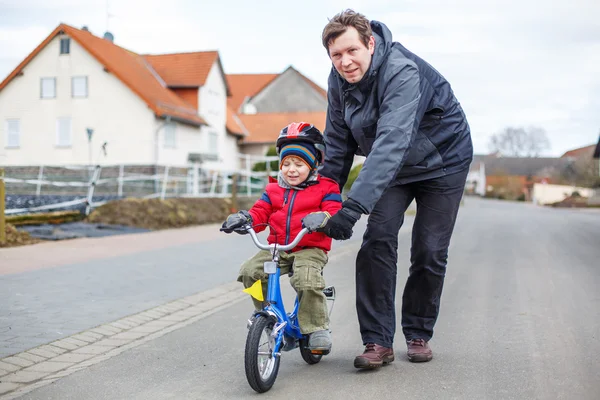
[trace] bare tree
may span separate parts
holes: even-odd
[[[500,152],[503,156],[524,157],[537,157],[545,150],[551,149],[550,142],[543,128],[533,126],[526,129],[521,127],[516,128],[512,127],[508,127],[491,137],[489,143],[489,149],[493,152]]]

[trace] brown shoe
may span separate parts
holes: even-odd
[[[372,343],[367,343],[364,351],[362,355],[355,357],[354,364],[355,368],[376,368],[394,361],[394,353],[392,348],[388,348]]]
[[[423,339],[414,339],[407,341],[408,350],[407,353],[410,362],[426,362],[431,360],[433,356],[431,348],[429,346],[427,341]]]

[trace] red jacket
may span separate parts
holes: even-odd
[[[267,239],[269,243],[287,244],[293,240],[302,228],[302,219],[311,212],[328,211],[332,216],[340,209],[342,200],[338,184],[331,179],[319,176],[316,184],[309,186],[303,190],[286,189],[278,185],[277,181],[271,177],[262,196],[252,207],[249,212],[252,217],[255,231],[260,233],[267,227],[259,224],[267,223],[271,226],[270,233]],[[326,251],[330,251],[332,239],[320,232],[314,232],[305,235],[293,252],[305,247],[316,247]]]

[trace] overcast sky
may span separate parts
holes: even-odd
[[[282,72],[289,64],[325,88],[331,64],[320,40],[321,32],[329,17],[346,8],[352,8],[389,26],[395,39],[430,63],[449,80],[467,115],[471,127],[476,153],[487,153],[489,137],[507,126],[538,126],[546,129],[552,148],[544,155],[557,156],[570,149],[596,143],[600,132],[600,0],[574,0],[554,2],[552,6],[539,0],[359,0],[355,1],[329,0],[280,1],[260,0],[118,0],[0,0],[0,80],[7,76],[61,21],[78,28],[87,25],[93,34],[100,36],[108,29],[115,35],[115,43],[137,53],[164,53],[188,51],[218,50],[226,73],[262,73]]]

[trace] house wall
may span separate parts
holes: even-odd
[[[256,107],[257,113],[270,112],[304,112],[325,111],[327,108],[327,100],[322,96],[297,72],[290,68],[283,73],[253,98],[249,102]]]
[[[594,189],[571,186],[535,183],[533,186],[533,193],[532,197],[534,204],[543,205],[562,201],[576,191],[583,197],[590,198],[594,196]]]
[[[202,128],[202,142],[204,150],[202,152],[207,160],[202,163],[202,168],[232,170],[239,168],[240,163],[238,155],[239,151],[236,137],[227,133],[226,128],[226,119],[227,115],[226,111],[227,101],[226,82],[218,62],[215,62],[212,67],[207,78],[204,86],[199,89],[199,114],[206,120],[209,125]],[[217,149],[211,149],[211,134],[217,134]]]
[[[154,147],[153,135],[155,120],[153,113],[141,99],[112,74],[105,72],[102,65],[72,38],[70,45],[70,55],[59,55],[60,39],[66,35],[58,35],[24,68],[24,74],[15,78],[0,93],[0,150],[3,154],[0,161],[4,165],[51,165],[86,164],[90,162],[88,137],[85,128],[92,128],[94,132],[91,141],[92,163],[110,164],[129,163],[149,163],[153,161]],[[20,119],[20,146],[16,148],[5,148],[6,122],[8,118]],[[57,147],[57,121],[59,117],[71,117],[71,147]],[[72,98],[71,93],[71,76],[88,76],[88,96],[84,98]],[[40,94],[41,77],[56,77],[56,97],[51,99],[41,99]],[[107,141],[107,156],[102,155],[101,145]]]

